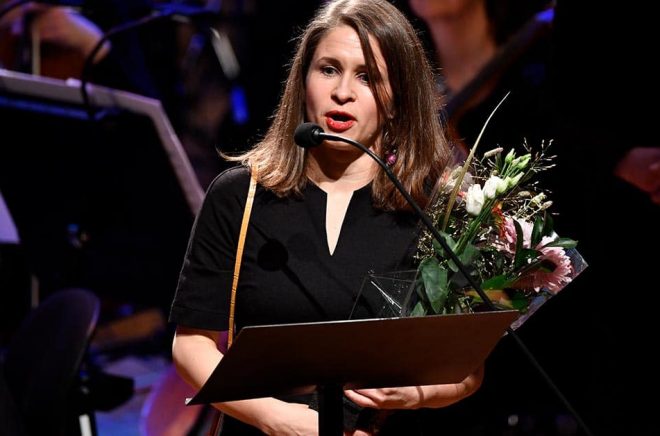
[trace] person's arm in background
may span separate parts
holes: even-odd
[[[69,65],[67,71],[79,73],[71,63],[71,55],[82,60],[89,54],[103,35],[103,31],[100,27],[77,10],[69,7],[51,6],[34,3],[28,3],[15,8],[0,21],[0,38],[4,40],[1,64],[6,68],[27,72],[23,52],[26,41],[31,44],[29,57],[38,60],[36,65],[41,66],[41,48],[46,46],[49,50],[47,57]],[[29,71],[35,74],[57,77],[64,77],[57,73],[52,73],[52,68],[47,68],[43,71],[33,63]],[[111,44],[106,42],[96,56],[94,62],[98,63],[107,56],[111,48]]]
[[[653,202],[660,205],[660,147],[634,147],[624,155],[615,168],[615,175],[625,181],[645,192],[648,193]]]
[[[126,13],[128,0],[117,0],[98,4],[83,12],[72,8],[29,3],[15,9],[3,18],[0,27],[4,32],[3,36],[9,38],[9,48],[4,46],[2,63],[4,68],[23,70],[26,66],[21,64],[21,44],[31,40],[31,51],[38,47],[39,51],[30,53],[31,58],[38,57],[38,70],[29,70],[35,74],[64,79],[71,77],[80,78],[84,61],[105,33],[106,29],[142,16],[150,9],[141,3],[130,10],[131,14]],[[90,81],[98,84],[158,98],[159,93],[148,72],[141,43],[135,34],[123,35],[116,41],[104,43],[95,57]]]
[[[34,6],[29,10],[34,16],[31,25],[33,34],[37,35],[42,42],[78,51],[82,57],[88,56],[103,35],[103,31],[94,23],[72,8],[62,7]],[[110,43],[106,42],[95,57],[94,62],[98,62],[106,56],[111,49]]]

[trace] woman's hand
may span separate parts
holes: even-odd
[[[480,387],[483,377],[483,366],[459,383],[451,384],[372,389],[349,390],[345,391],[345,396],[359,406],[379,409],[415,409],[424,407],[435,408],[445,407],[461,400],[473,394]]]
[[[364,407],[379,409],[415,409],[421,407],[425,400],[426,393],[425,390],[435,386],[427,386],[425,387],[419,386],[409,387],[384,388],[374,389],[345,390],[346,397],[358,405]]]
[[[256,428],[269,435],[318,435],[318,413],[303,404],[288,403],[272,398],[259,398],[248,400],[240,400],[213,404],[220,410],[227,414]],[[172,352],[173,361],[180,376],[196,390],[204,384],[223,357],[217,346],[222,333],[215,331],[198,329],[182,326],[178,326],[174,336]]]
[[[304,404],[288,403],[280,402],[278,406],[270,409],[266,414],[264,421],[260,427],[262,431],[268,435],[277,436],[318,436],[318,413]]]

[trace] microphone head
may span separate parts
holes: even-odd
[[[307,122],[302,124],[297,127],[294,133],[294,140],[297,145],[303,148],[309,148],[314,147],[319,145],[323,142],[323,138],[321,137],[321,133],[323,133],[323,129],[318,125],[314,123]]]

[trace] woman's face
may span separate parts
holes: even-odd
[[[370,89],[367,68],[358,35],[355,30],[348,26],[342,25],[331,30],[320,40],[313,57],[305,79],[306,89],[306,113],[307,121],[316,123],[329,133],[345,136],[369,147],[377,145],[381,132],[376,101]],[[377,42],[370,37],[372,49],[388,95],[392,94],[383,57]],[[328,145],[339,148],[353,147],[347,144],[333,142]]]

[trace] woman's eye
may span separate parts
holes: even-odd
[[[320,69],[321,73],[325,75],[329,76],[333,75],[336,71],[336,70],[334,67],[330,66],[322,66]]]
[[[360,81],[366,84],[370,83],[369,82],[369,77],[367,73],[365,72],[366,73],[361,73],[357,76]]]

